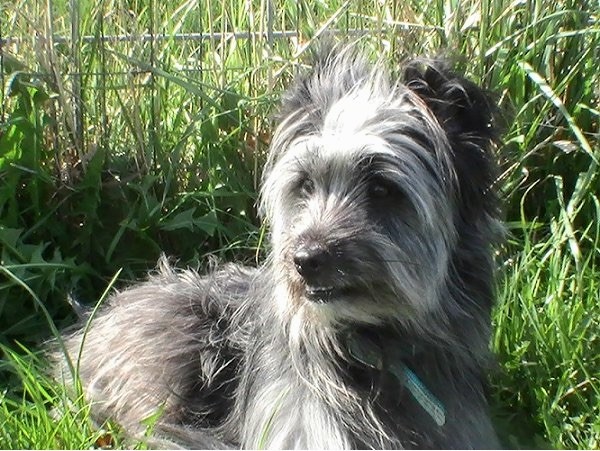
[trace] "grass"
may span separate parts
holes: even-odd
[[[85,405],[57,421],[47,408],[63,402],[65,391],[47,380],[34,354],[26,352],[51,334],[46,313],[60,328],[74,319],[64,293],[84,302],[99,299],[111,277],[123,268],[117,286],[136,279],[154,264],[161,250],[180,259],[180,264],[205,265],[207,254],[252,261],[261,258],[263,233],[254,206],[261,165],[270,136],[271,117],[278,94],[301,65],[301,57],[321,33],[348,29],[354,38],[367,29],[359,42],[373,55],[394,63],[414,54],[434,54],[441,48],[463,56],[456,64],[468,75],[496,92],[508,119],[505,146],[498,151],[503,171],[498,183],[504,195],[509,232],[507,244],[499,251],[499,303],[494,318],[493,346],[500,364],[493,376],[493,408],[502,437],[509,446],[568,448],[597,448],[600,436],[599,351],[598,199],[600,15],[599,3],[585,0],[529,0],[341,1],[318,2],[264,1],[201,0],[151,1],[82,0],[75,15],[70,1],[17,1],[0,3],[0,38],[20,38],[3,44],[0,62],[0,208],[0,343],[3,347],[0,380],[0,448],[51,448],[100,446],[110,438],[116,446],[126,446],[109,426],[105,435],[93,428]],[[204,33],[214,38],[201,41],[180,39],[186,33]],[[269,31],[294,30],[297,35],[281,39]],[[232,32],[251,33],[249,39],[230,37]],[[74,37],[74,41],[50,40],[49,36]],[[128,35],[129,40],[110,40],[113,35]]]
[[[78,407],[72,409],[60,409],[68,412],[64,417],[53,417],[52,408],[64,405],[68,397],[64,388],[53,383],[43,375],[42,368],[38,358],[26,350],[25,356],[5,347],[3,350],[8,360],[3,362],[3,369],[10,371],[19,382],[20,388],[19,393],[6,390],[0,394],[0,447],[15,449],[89,449],[105,433],[94,428],[89,415],[89,410],[80,397],[73,404]]]
[[[583,238],[592,240],[594,248],[578,265],[570,250],[568,242],[560,233],[558,224],[553,224],[550,238],[543,241],[533,240],[539,224],[532,222],[523,231],[524,240],[518,242],[519,252],[505,261],[504,274],[500,292],[500,303],[494,316],[495,332],[492,344],[503,366],[494,377],[494,402],[500,422],[500,429],[506,432],[509,443],[536,447],[597,449],[600,445],[599,399],[600,389],[600,354],[598,302],[600,295],[600,272],[597,266],[598,240],[600,236],[596,225],[588,230]]]

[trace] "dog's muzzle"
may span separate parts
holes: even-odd
[[[294,265],[298,273],[302,278],[305,285],[305,290],[307,298],[313,301],[320,302],[327,302],[337,295],[342,291],[333,284],[330,276],[335,264],[333,257],[326,247],[319,243],[311,242],[300,246],[294,253],[293,258]]]

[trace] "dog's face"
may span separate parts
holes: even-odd
[[[487,152],[482,143],[491,141],[484,123],[484,133],[474,134],[475,123],[457,127],[456,109],[466,109],[465,102],[472,101],[466,89],[477,89],[469,83],[464,86],[453,79],[454,94],[463,103],[457,104],[455,99],[437,99],[439,94],[427,79],[427,74],[415,70],[404,84],[389,82],[381,69],[370,67],[349,51],[329,55],[317,63],[312,74],[302,80],[284,99],[282,119],[274,137],[261,196],[265,214],[271,226],[273,264],[281,279],[277,281],[282,291],[280,310],[287,314],[301,312],[329,322],[348,321],[374,324],[392,320],[415,320],[438,309],[459,235],[459,216],[469,214],[473,221],[485,221],[487,208],[461,204],[483,196],[491,183],[489,173],[475,175],[473,183],[461,183],[460,177],[466,177],[462,153],[474,153],[471,164],[487,163]],[[445,75],[429,67],[429,77],[438,77],[437,83],[450,83]],[[486,107],[479,119],[477,123],[489,122],[490,108]],[[479,109],[487,102],[482,93],[476,90]],[[490,172],[487,167],[471,167],[471,171]]]

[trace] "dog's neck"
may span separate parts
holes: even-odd
[[[357,365],[371,368],[380,372],[387,372],[393,376],[396,383],[406,388],[423,409],[440,427],[446,423],[446,410],[442,403],[435,397],[412,369],[405,363],[403,359],[416,357],[417,353],[422,352],[422,348],[414,344],[408,344],[399,347],[395,340],[383,341],[381,335],[375,337],[375,341],[371,337],[373,333],[361,334],[357,331],[348,331],[343,339],[347,348],[349,359]]]
[[[275,335],[263,335],[260,343],[256,342],[250,354],[253,362],[246,367],[254,369],[241,380],[247,390],[256,391],[255,395],[243,409],[245,417],[242,434],[244,446],[274,448],[357,448],[393,448],[400,445],[392,441],[388,427],[381,422],[373,409],[373,404],[367,401],[371,378],[374,373],[368,368],[365,383],[358,383],[354,378],[355,373],[348,359],[346,342],[339,337],[335,330],[330,330],[292,318],[283,328],[274,328],[271,322],[276,318],[262,318],[261,327],[268,327],[283,332]],[[265,440],[257,443],[254,437],[261,437]],[[296,428],[297,424],[304,424],[303,428]],[[357,430],[370,432],[358,434]],[[268,419],[267,423],[260,419]]]

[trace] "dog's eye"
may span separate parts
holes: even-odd
[[[376,199],[382,199],[386,198],[392,194],[393,189],[387,181],[377,179],[370,182],[368,189],[368,193],[371,198]]]
[[[308,177],[304,177],[299,184],[299,186],[300,192],[304,195],[311,195],[314,191],[314,184],[313,180]]]

